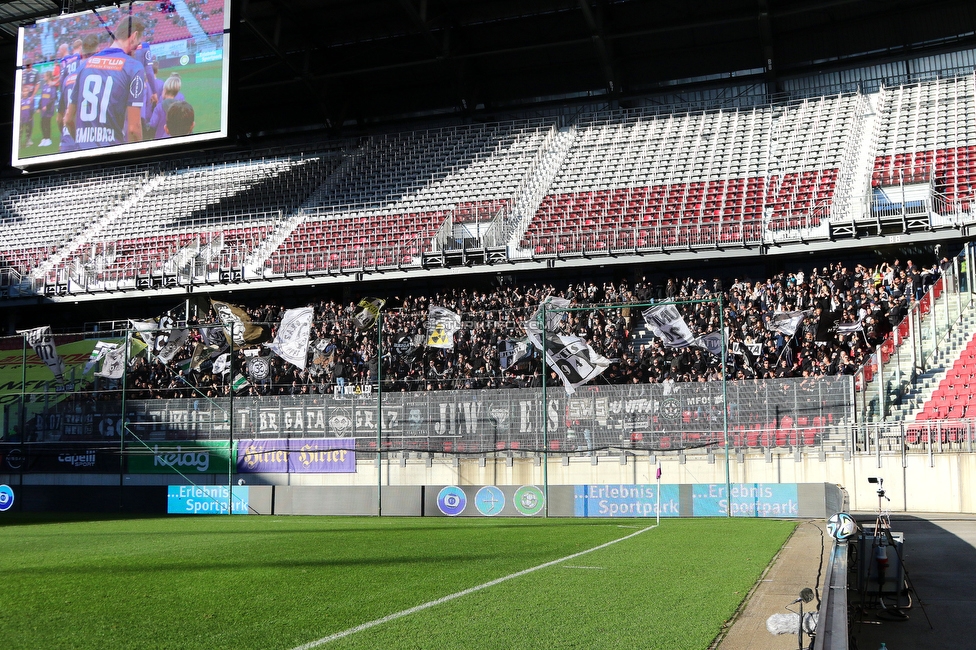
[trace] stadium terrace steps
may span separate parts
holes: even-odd
[[[941,344],[938,350],[923,350],[924,364],[912,369],[910,353],[888,356],[885,372],[887,398],[890,402],[888,420],[895,421],[909,421],[942,417],[963,417],[957,410],[950,414],[944,403],[951,400],[937,399],[939,395],[961,394],[959,388],[976,393],[976,380],[972,389],[968,389],[969,382],[962,382],[959,375],[971,373],[965,363],[957,368],[961,361],[966,362],[970,353],[976,354],[976,310],[973,305],[963,303],[961,313],[954,299],[944,292],[936,300],[932,309],[955,323],[950,331],[940,332]],[[901,347],[910,351],[911,342],[909,338]],[[930,328],[929,321],[923,318],[921,328]],[[942,403],[943,409],[936,411],[936,402]],[[910,380],[913,375],[917,377],[914,386]]]

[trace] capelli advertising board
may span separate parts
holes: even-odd
[[[58,473],[118,473],[120,468],[119,457],[119,448],[97,444],[30,443],[28,444],[10,444],[0,446],[0,471],[9,472]]]

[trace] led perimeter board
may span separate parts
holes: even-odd
[[[19,30],[13,126],[12,166],[22,168],[74,161],[85,162],[104,154],[133,153],[178,144],[219,139],[227,136],[230,0],[170,0],[159,2],[133,2],[40,20]]]

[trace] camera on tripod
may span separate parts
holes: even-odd
[[[879,498],[883,498],[886,496],[883,487],[883,478],[875,477],[869,477],[868,482],[873,484],[877,484],[878,488],[876,492]]]

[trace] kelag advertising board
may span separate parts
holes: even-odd
[[[231,468],[230,462],[229,443],[225,441],[187,441],[180,443],[153,443],[148,446],[127,446],[126,451],[127,470],[134,474],[147,473],[178,474],[189,476],[204,474],[228,474]]]

